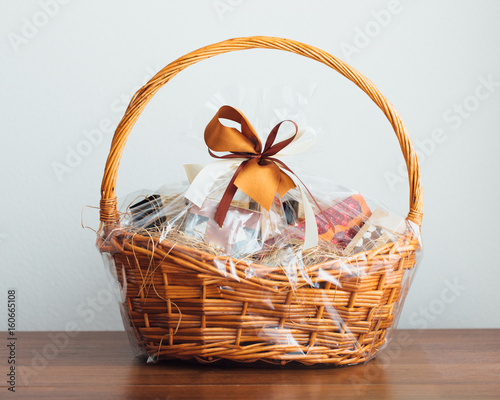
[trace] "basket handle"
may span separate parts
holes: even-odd
[[[117,174],[120,161],[129,133],[145,107],[158,90],[182,70],[193,64],[220,54],[247,49],[270,49],[283,50],[307,57],[325,64],[353,82],[371,98],[383,112],[391,124],[399,141],[402,152],[406,162],[409,177],[410,193],[410,209],[407,219],[421,225],[422,217],[423,197],[418,160],[414,147],[399,114],[373,83],[357,71],[339,59],[318,48],[292,40],[272,37],[255,36],[227,40],[198,49],[184,56],[169,64],[160,71],[136,92],[129,105],[115,132],[106,164],[101,189],[100,214],[101,223],[118,224],[119,220],[116,198],[116,188]]]

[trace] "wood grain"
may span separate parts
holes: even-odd
[[[432,399],[453,398],[457,399],[500,398],[500,330],[430,330],[422,331],[400,330],[383,354],[367,364],[340,368],[275,368],[201,365],[178,362],[161,362],[155,365],[147,364],[143,358],[134,357],[124,332],[75,332],[71,338],[63,332],[19,332],[17,360],[18,360],[16,394],[7,393],[5,378],[0,384],[2,392],[0,398],[41,399],[95,398],[116,399],[288,399],[368,398],[373,399]],[[2,373],[7,369],[3,362]]]

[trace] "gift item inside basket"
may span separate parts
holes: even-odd
[[[366,251],[379,246],[394,242],[405,234],[406,226],[404,218],[395,215],[383,208],[377,208],[372,212],[361,194],[356,192],[349,196],[342,192],[338,198],[334,192],[328,201],[323,198],[321,202],[323,207],[314,207],[316,225],[318,232],[318,244],[308,252],[304,247],[305,223],[299,191],[293,190],[283,198],[276,196],[269,211],[264,209],[249,197],[245,195],[231,203],[222,227],[218,226],[215,217],[220,202],[213,199],[206,199],[200,207],[185,199],[185,192],[174,195],[161,194],[161,188],[156,194],[144,195],[143,199],[130,205],[123,215],[122,223],[124,228],[133,233],[169,240],[175,243],[199,247],[215,255],[226,256],[247,261],[252,260],[272,267],[279,266],[282,253],[295,253],[298,258],[310,253],[309,263],[331,258],[336,259]]]
[[[213,161],[205,165],[185,165],[189,183],[176,189],[169,186],[128,196],[125,209],[118,212],[114,196],[117,163],[125,142],[119,135],[131,130],[130,119],[118,127],[107,164],[101,203],[101,227],[98,243],[122,289],[124,323],[134,342],[151,361],[166,359],[194,360],[205,363],[221,360],[252,362],[345,365],[368,361],[387,345],[397,321],[421,251],[420,227],[421,193],[416,156],[399,117],[389,104],[384,104],[409,164],[411,191],[410,215],[406,218],[400,217],[361,193],[297,173],[288,165],[287,157],[310,147],[311,142],[294,120],[280,121],[261,140],[243,112],[224,104],[206,125],[204,139]],[[326,53],[303,44],[282,39],[260,37],[229,40],[232,46],[278,48],[300,53],[301,49],[352,79],[350,68],[331,56],[325,61]],[[145,107],[140,96],[149,96],[170,78],[168,67],[139,91],[127,110],[137,119],[136,107]],[[205,58],[218,49],[229,51],[224,43],[199,50]],[[185,67],[183,62],[174,62],[170,68]],[[370,94],[378,90],[369,83]],[[366,78],[356,75],[359,82]],[[384,97],[377,92],[378,101]]]

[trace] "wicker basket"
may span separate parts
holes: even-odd
[[[343,365],[361,363],[373,357],[388,341],[408,288],[419,244],[418,233],[422,216],[422,193],[417,156],[399,114],[370,81],[345,63],[320,49],[291,40],[267,37],[249,37],[228,40],[199,49],[180,58],[164,68],[136,93],[115,132],[102,183],[100,208],[101,234],[98,243],[100,250],[109,256],[125,295],[123,306],[125,323],[130,325],[142,350],[155,359],[192,359],[206,363],[223,359],[240,362],[264,361],[281,365],[294,360],[307,365],[316,364]],[[355,83],[378,105],[393,126],[407,164],[410,187],[410,211],[407,218],[417,229],[409,231],[396,242],[346,258],[308,267],[307,273],[321,284],[319,288],[313,288],[300,276],[293,291],[286,275],[281,269],[252,264],[259,277],[247,277],[244,272],[248,265],[229,258],[218,257],[196,250],[146,236],[132,235],[121,227],[116,204],[115,189],[119,162],[130,131],[146,105],[159,89],[186,67],[216,55],[234,51],[254,48],[284,50],[307,57],[325,64]],[[355,265],[360,274],[351,276],[342,265]],[[141,290],[145,279],[154,286],[154,290]],[[326,281],[323,277],[325,272],[331,276]],[[221,265],[232,269],[230,274]]]

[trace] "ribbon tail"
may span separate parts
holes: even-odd
[[[293,180],[300,191],[303,205],[304,209],[305,225],[305,231],[304,250],[306,250],[318,246],[318,229],[315,215],[311,204],[308,199],[301,180],[292,173],[286,174]]]
[[[192,183],[198,174],[204,167],[204,165],[200,164],[184,164],[184,168],[186,173],[187,178],[190,184]]]
[[[271,206],[277,191],[279,189],[281,178],[281,170],[275,163],[261,160],[260,162],[255,159],[249,159],[244,168],[235,180],[234,182],[237,187],[255,201],[261,205],[264,209],[269,210]]]
[[[305,191],[299,184],[298,186],[300,189],[303,204],[304,208],[305,224],[305,233],[304,250],[318,246],[318,230],[315,215],[310,202],[308,200]]]
[[[236,170],[223,195],[215,214],[214,219],[221,229],[223,224],[229,208],[236,192],[238,188],[235,184],[235,180],[244,167],[248,162],[248,160],[241,163]]]
[[[229,160],[221,160],[215,161],[207,165],[197,172],[197,166],[193,167],[188,164],[184,166],[187,172],[188,180],[194,175],[195,175],[189,187],[183,196],[197,206],[201,208],[204,201],[205,201],[210,192],[215,181],[229,171],[237,163],[243,161],[243,159],[238,159],[234,158]]]

